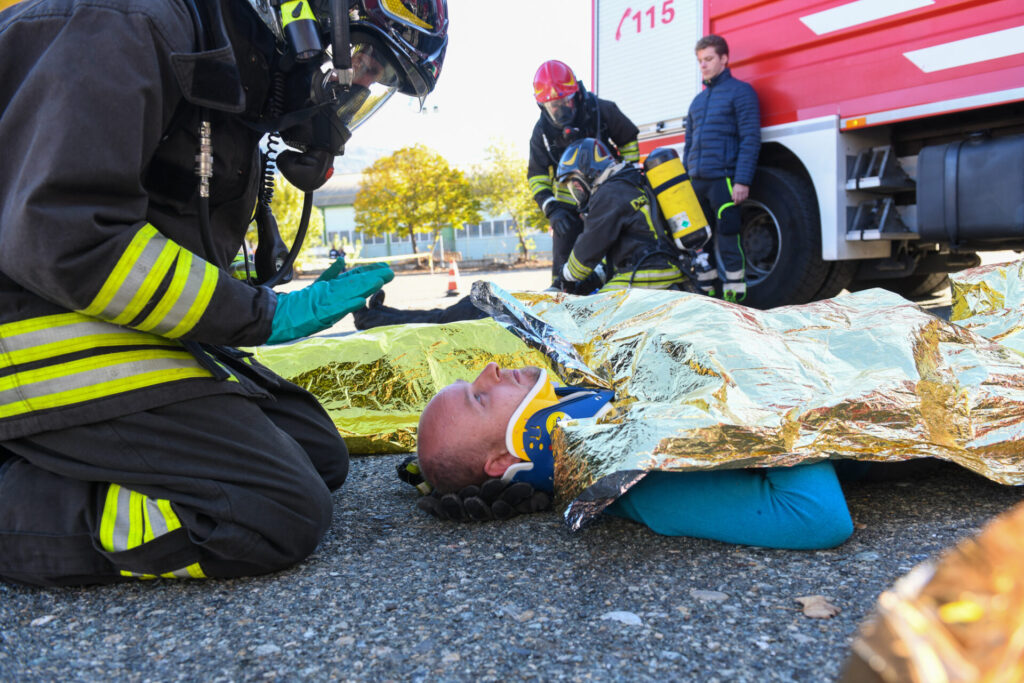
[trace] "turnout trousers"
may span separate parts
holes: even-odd
[[[713,179],[692,178],[691,183],[712,228],[714,242],[725,272],[718,273],[723,281],[745,281],[745,264],[740,241],[741,223],[741,210],[732,200],[732,179],[725,177]]]
[[[348,451],[332,422],[312,395],[279,377],[263,398],[224,394],[193,399],[106,421],[42,433],[0,443],[0,578],[45,586],[105,583],[142,578],[234,577],[267,573],[293,565],[311,554],[329,525],[332,511],[330,492],[341,486],[348,473]]]

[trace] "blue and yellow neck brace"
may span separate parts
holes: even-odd
[[[603,416],[613,409],[610,403],[614,392],[607,390],[583,389],[559,386],[543,369],[537,381],[511,416],[506,431],[506,448],[522,461],[509,467],[501,478],[513,481],[526,481],[538,489],[552,492],[554,463],[551,447],[551,435],[560,420]]]

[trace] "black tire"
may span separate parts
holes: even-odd
[[[748,292],[744,304],[761,309],[809,302],[821,291],[828,274],[828,265],[821,258],[820,220],[813,187],[787,171],[763,166],[757,172],[748,198],[741,206],[742,215],[741,242],[744,252]]]
[[[876,287],[886,289],[909,299],[924,298],[939,291],[950,287],[948,273],[916,273],[906,277],[894,279],[868,280],[858,280],[850,285],[851,291],[859,291]]]
[[[858,261],[837,261],[833,262],[829,265],[828,274],[825,281],[822,286],[812,299],[814,301],[831,298],[836,296],[849,287],[858,268]]]

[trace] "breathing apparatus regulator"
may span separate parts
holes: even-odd
[[[513,413],[506,428],[506,449],[522,461],[510,466],[502,477],[502,481],[527,482],[539,490],[554,492],[554,462],[552,448],[552,432],[561,421],[584,418],[607,419],[615,414],[611,401],[615,395],[612,390],[591,389],[561,386],[549,376],[546,370],[542,370],[536,382]]]
[[[247,0],[247,4],[274,36],[277,49],[271,67],[270,105],[258,121],[245,123],[269,135],[263,155],[264,183],[255,214],[259,244],[255,255],[256,283],[271,287],[289,279],[292,266],[305,237],[312,208],[313,193],[332,175],[334,158],[344,152],[344,146],[354,130],[380,108],[396,91],[423,101],[434,88],[442,66],[447,45],[447,0]],[[270,206],[275,169],[305,194],[298,232],[290,250],[284,247]],[[197,162],[201,230],[208,259],[214,254],[209,225],[209,189],[216,132],[211,130],[208,113],[203,109]],[[205,51],[202,0],[187,0],[197,25],[201,50]],[[278,152],[277,146],[282,140],[290,149]]]

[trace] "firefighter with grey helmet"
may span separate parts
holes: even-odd
[[[574,244],[560,275],[568,282],[582,282],[603,271],[605,280],[600,292],[635,287],[653,289],[680,289],[687,281],[674,254],[660,242],[656,201],[641,172],[634,164],[616,160],[604,143],[592,138],[586,138],[569,144],[562,156],[557,171],[557,179],[566,186],[583,218],[584,228]]]
[[[147,578],[215,578],[262,574],[294,565],[312,553],[331,521],[331,495],[348,476],[348,449],[316,398],[262,366],[243,347],[287,342],[325,329],[358,308],[394,276],[380,264],[331,273],[298,289],[278,293],[302,240],[282,252],[269,197],[275,170],[310,197],[326,180],[353,132],[396,92],[421,99],[434,90],[448,45],[446,0],[108,0],[40,0],[14,4],[0,12],[0,60],[7,68],[0,99],[0,347],[4,348],[0,411],[0,579],[42,585],[106,583]],[[252,258],[242,246],[255,209],[260,242]]]
[[[542,63],[533,77],[534,96],[541,113],[531,135],[527,175],[531,193],[549,221],[552,235],[552,271],[554,288],[577,292],[577,286],[561,278],[562,269],[572,247],[583,228],[582,219],[566,189],[556,178],[558,164],[567,146],[573,142],[587,137],[601,140],[619,161],[635,162],[639,161],[638,129],[613,101],[599,98],[587,91],[568,65],[558,60],[550,60]]]

